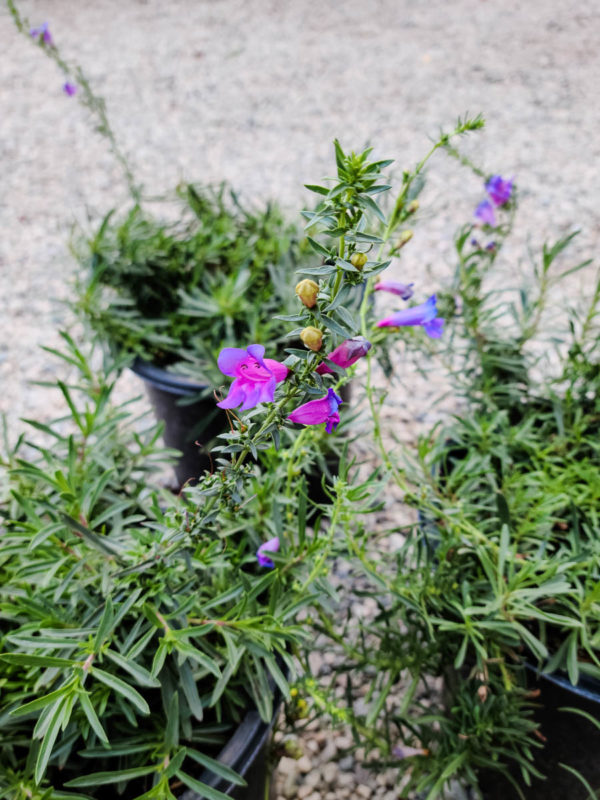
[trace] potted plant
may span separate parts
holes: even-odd
[[[135,204],[124,216],[117,218],[110,211],[90,237],[78,239],[73,249],[82,268],[77,279],[75,308],[86,324],[115,352],[126,353],[133,359],[132,368],[143,379],[158,417],[165,422],[165,443],[184,452],[176,468],[179,485],[210,467],[209,451],[216,435],[227,429],[226,415],[215,406],[213,391],[223,379],[217,368],[217,355],[223,347],[239,341],[281,344],[289,327],[277,317],[294,311],[293,281],[298,245],[293,231],[273,204],[258,212],[243,208],[235,194],[222,185],[218,190],[188,184],[178,188],[176,222],[170,222],[149,212],[148,205]]]
[[[165,456],[156,450],[157,431],[144,432],[125,407],[113,407],[109,397],[122,362],[106,355],[97,369],[67,335],[64,358],[78,373],[70,384],[57,382],[71,413],[49,425],[32,422],[46,440],[7,447],[1,471],[0,636],[0,791],[5,797],[53,800],[114,797],[115,789],[126,800],[169,800],[201,796],[212,800],[243,795],[244,770],[228,764],[231,742],[218,758],[223,739],[238,725],[244,743],[248,727],[254,728],[250,750],[259,752],[274,711],[276,691],[287,697],[294,655],[312,634],[302,615],[336,597],[328,576],[339,537],[368,498],[368,486],[353,484],[345,465],[330,491],[330,498],[307,526],[308,499],[302,467],[326,436],[353,413],[345,410],[338,390],[351,378],[354,363],[371,357],[373,340],[392,324],[387,318],[375,324],[371,297],[377,277],[389,264],[381,255],[395,244],[399,228],[412,211],[405,207],[409,190],[426,160],[406,174],[389,219],[373,197],[389,189],[382,172],[389,162],[369,160],[370,151],[345,153],[336,141],[337,176],[331,187],[312,186],[322,198],[316,210],[306,213],[317,238],[308,240],[320,261],[296,290],[300,299],[290,335],[306,345],[279,353],[275,345],[243,342],[222,349],[216,362],[223,377],[233,379],[219,406],[228,412],[231,427],[214,451],[215,469],[177,496],[151,485],[150,466]],[[437,339],[443,328],[432,299],[393,314],[393,326],[420,326]],[[480,118],[460,122],[453,135],[480,128]],[[384,219],[381,236],[366,232],[375,219]],[[218,788],[200,771],[204,768],[225,782]],[[260,796],[257,784],[245,790],[247,800]],[[380,254],[367,257],[365,251],[376,244]],[[445,134],[431,152],[449,141]]]
[[[273,716],[293,674],[292,653],[306,636],[297,619],[304,607],[317,601],[316,583],[326,568],[319,556],[326,536],[305,532],[306,502],[287,508],[279,477],[260,472],[257,465],[232,477],[205,480],[195,496],[175,496],[151,481],[170,455],[159,446],[160,429],[134,418],[127,405],[115,406],[110,395],[122,364],[107,357],[93,370],[90,357],[65,333],[65,350],[58,354],[77,370],[71,384],[57,383],[71,413],[47,425],[29,421],[47,443],[33,442],[23,434],[12,447],[7,441],[1,466],[0,525],[3,546],[0,555],[0,796],[4,798],[108,798],[119,794],[126,798],[254,798],[263,795],[266,776],[265,747]],[[285,527],[294,558],[284,544],[279,556],[274,543]]]
[[[215,408],[213,392],[220,376],[215,362],[221,348],[241,340],[261,343],[282,341],[288,329],[278,317],[294,310],[294,272],[305,251],[293,226],[289,224],[275,204],[243,205],[235,192],[223,184],[216,188],[183,183],[170,195],[148,198],[137,180],[134,169],[112,130],[103,98],[97,95],[82,69],[64,58],[47,23],[33,28],[11,0],[7,4],[17,28],[53,60],[64,75],[63,90],[86,108],[96,131],[104,137],[121,169],[129,200],[119,209],[110,210],[91,230],[73,236],[72,251],[81,267],[76,274],[74,310],[111,351],[129,355],[133,370],[143,379],[158,417],[165,422],[165,443],[184,454],[176,468],[179,485],[210,467],[209,450],[215,436],[228,428],[225,415]]]
[[[458,265],[453,284],[438,296],[450,326],[441,351],[460,405],[456,415],[421,438],[417,458],[406,457],[403,472],[392,463],[392,475],[405,492],[405,501],[419,510],[419,521],[402,527],[406,542],[389,558],[383,534],[376,549],[360,539],[355,543],[371,586],[363,591],[378,604],[373,618],[341,628],[324,614],[320,626],[345,653],[341,669],[348,673],[348,697],[352,697],[352,672],[374,675],[363,709],[350,705],[347,712],[374,768],[397,767],[402,788],[428,800],[444,796],[457,779],[470,787],[472,797],[589,798],[599,786],[598,749],[600,743],[599,538],[600,462],[598,448],[600,283],[596,276],[582,302],[565,309],[564,292],[570,276],[590,262],[558,270],[556,261],[574,237],[574,233],[543,249],[529,286],[492,291],[498,255],[510,230],[516,203],[515,186],[496,175],[485,183],[489,198],[476,214],[481,224],[463,226],[456,238]],[[499,186],[504,193],[497,203],[493,197]]]

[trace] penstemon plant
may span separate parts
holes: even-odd
[[[401,228],[415,211],[420,177],[428,158],[453,138],[484,125],[480,118],[461,121],[451,134],[443,135],[413,172],[406,173],[388,218],[377,197],[390,189],[382,172],[391,162],[369,160],[371,150],[348,154],[335,142],[337,176],[331,187],[309,186],[321,199],[316,209],[304,213],[311,233],[309,241],[319,261],[296,286],[298,312],[281,321],[294,324],[290,345],[299,339],[306,349],[290,346],[281,361],[261,343],[247,342],[221,350],[217,364],[233,380],[226,395],[217,398],[232,425],[214,454],[214,469],[176,498],[152,486],[144,464],[157,457],[156,432],[141,436],[126,408],[114,408],[109,399],[120,363],[105,362],[98,373],[69,336],[62,356],[81,376],[75,385],[58,384],[69,408],[69,418],[48,425],[32,424],[56,443],[52,447],[36,444],[31,456],[8,447],[3,467],[0,621],[0,795],[3,800],[105,798],[116,788],[129,800],[173,800],[186,786],[213,800],[226,797],[196,776],[202,767],[240,786],[244,780],[215,760],[223,735],[253,706],[266,722],[272,718],[275,688],[287,698],[295,667],[293,656],[309,645],[311,631],[301,615],[337,597],[329,578],[338,532],[350,530],[354,518],[370,509],[380,480],[377,473],[357,485],[344,464],[329,491],[332,503],[317,507],[308,527],[310,501],[301,467],[317,457],[322,441],[353,416],[344,409],[340,392],[360,358],[369,360],[396,328],[418,325],[434,340],[443,332],[433,297],[377,322],[371,300],[374,291],[387,289],[408,299],[413,289],[376,281],[409,237]]]
[[[377,536],[356,522],[347,539],[362,568],[361,595],[371,600],[377,611],[365,620],[337,620],[321,611],[316,628],[338,652],[339,668],[328,691],[309,680],[303,685],[332,720],[349,723],[372,769],[398,768],[401,790],[429,800],[453,795],[452,784],[459,780],[473,797],[546,798],[550,782],[560,797],[593,797],[598,775],[594,749],[586,750],[588,739],[597,743],[598,705],[581,703],[577,693],[600,699],[598,513],[600,478],[598,451],[600,282],[591,277],[589,294],[565,310],[563,297],[570,275],[589,266],[589,260],[560,270],[557,265],[576,233],[545,246],[533,265],[530,284],[493,292],[488,285],[517,210],[517,194],[512,182],[495,175],[484,183],[488,197],[475,209],[475,223],[462,225],[455,238],[457,268],[449,287],[439,292],[449,330],[437,350],[461,412],[421,437],[416,455],[387,456],[388,475],[403,490],[405,502],[418,510],[418,521],[403,526],[404,544],[389,554],[384,531]],[[340,672],[345,678],[347,706],[341,715],[332,696]],[[561,287],[561,309],[549,309],[553,290]],[[556,687],[576,687],[555,706]],[[560,747],[574,736],[584,755]],[[361,694],[365,673],[374,676],[364,699]]]

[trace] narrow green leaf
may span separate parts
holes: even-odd
[[[65,667],[72,666],[78,663],[74,660],[43,655],[39,655],[20,653],[6,653],[0,655],[0,659],[16,665],[47,667]]]
[[[231,800],[230,796],[226,795],[222,792],[211,787],[197,780],[181,770],[177,770],[176,776],[191,789],[195,791],[206,800]]]
[[[64,719],[65,712],[68,708],[68,697],[66,696],[57,701],[44,735],[37,757],[34,776],[36,784],[40,784],[51,756],[54,745]]]
[[[97,653],[100,649],[106,638],[111,631],[114,618],[113,604],[109,595],[106,599],[104,611],[100,620],[94,643],[94,652]]]
[[[330,192],[327,188],[318,185],[308,184],[303,184],[309,191],[317,193],[322,195],[326,195]]]
[[[191,748],[187,747],[187,755],[206,769],[208,769],[216,775],[238,786],[247,786],[246,781],[232,769],[219,761]]]
[[[42,697],[29,702],[10,712],[11,716],[18,717],[23,716],[43,708],[64,698],[74,686],[75,680],[73,679],[63,686],[56,690]]]
[[[152,676],[150,672],[133,661],[116,652],[108,649],[104,654],[111,660],[132,676],[141,686],[156,687],[160,687],[160,681],[156,678]]]
[[[103,683],[108,686],[131,702],[142,714],[149,714],[150,710],[146,701],[135,689],[124,681],[109,673],[102,670],[97,667],[93,667],[91,671],[94,676]]]
[[[306,236],[307,240],[312,248],[319,254],[327,258],[331,255],[330,251],[310,236]]]
[[[68,787],[75,787],[96,786],[103,785],[125,781],[151,774],[156,772],[156,766],[147,766],[115,771],[103,771],[80,776],[63,784]]]
[[[382,211],[374,200],[369,196],[365,194],[361,194],[359,197],[359,204],[368,209],[372,211],[381,222],[385,223],[386,219]]]
[[[108,744],[108,738],[102,726],[91,701],[88,692],[83,691],[79,695],[81,706],[87,718],[90,725],[100,740]]]

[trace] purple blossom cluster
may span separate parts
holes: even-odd
[[[506,205],[510,201],[513,189],[513,178],[509,179],[505,179],[498,175],[494,175],[487,180],[484,186],[489,198],[482,200],[475,209],[474,216],[481,224],[492,228],[496,227],[496,218],[495,209]]]

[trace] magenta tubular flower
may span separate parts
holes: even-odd
[[[63,90],[68,96],[72,96],[76,94],[78,87],[74,84],[73,84],[68,81],[66,81],[63,85]]]
[[[276,383],[284,381],[289,371],[286,366],[272,359],[264,359],[265,348],[261,345],[253,344],[245,350],[238,348],[223,348],[218,357],[218,366],[222,373],[235,378],[225,399],[217,404],[222,409],[234,408],[241,405],[241,410],[247,410],[254,407],[262,402],[273,402]]]
[[[509,201],[512,193],[513,179],[504,179],[499,175],[494,175],[485,183],[485,188],[495,206],[503,206]]]
[[[44,44],[51,45],[53,44],[52,36],[49,30],[48,23],[44,22],[43,24],[37,27],[30,29],[30,35],[34,38],[38,38],[41,36]]]
[[[347,368],[352,365],[367,353],[371,348],[371,344],[364,336],[357,336],[344,341],[329,354],[326,358],[342,368]],[[320,363],[316,370],[317,374],[334,374],[334,371],[324,363]]]
[[[279,537],[274,537],[261,545],[258,549],[256,555],[260,566],[272,569],[275,565],[272,559],[268,557],[265,553],[270,552],[278,552],[280,545]]]
[[[494,209],[492,204],[489,200],[484,200],[479,203],[473,215],[482,223],[491,227],[496,227],[496,221]]]
[[[425,303],[398,311],[378,322],[376,327],[388,327],[422,325],[427,335],[433,338],[440,338],[443,330],[443,319],[437,317],[436,296],[432,295]]]
[[[326,432],[331,433],[337,426],[340,420],[338,409],[342,402],[341,397],[335,393],[333,389],[329,388],[326,396],[322,398],[305,403],[296,409],[287,417],[290,421],[299,423],[305,425],[316,425],[326,422]]]
[[[414,293],[413,289],[414,283],[407,284],[390,281],[382,281],[374,285],[375,291],[386,291],[399,296],[404,300],[410,299]]]

